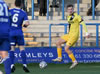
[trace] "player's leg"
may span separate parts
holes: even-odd
[[[26,56],[26,54],[24,46],[25,44],[24,40],[24,36],[19,36],[17,37],[17,41],[20,51],[22,60],[23,66],[23,70],[28,73],[29,71],[27,67]]]
[[[2,59],[1,52],[0,53],[0,63],[2,63]]]
[[[15,57],[14,54],[15,46],[11,46],[10,54],[11,64],[11,72],[13,73],[15,70],[14,61]]]
[[[3,60],[2,59],[2,63],[4,63],[4,66],[6,74],[11,74],[11,70],[10,65],[11,67],[11,61],[8,55],[8,52],[6,51],[1,51],[1,56]]]
[[[23,66],[26,66],[26,56],[24,46],[19,46],[20,51],[22,60]]]
[[[68,34],[63,35],[56,43],[57,49],[57,51],[58,57],[55,59],[52,60],[55,61],[61,62],[62,60],[62,49],[61,44],[65,43],[66,41],[67,43],[68,38]]]
[[[8,52],[6,51],[1,51],[1,55],[3,60],[2,59],[2,63],[4,63],[4,66],[6,74],[11,74],[11,70],[10,65],[11,67],[11,61],[8,55]]]
[[[69,46],[75,45],[73,44],[77,41],[72,41],[72,43],[70,39],[66,44],[65,49],[66,54],[67,53],[69,57],[72,61],[72,66],[71,64],[70,69],[74,68],[78,63],[76,60],[76,59],[73,53],[69,48],[71,47]]]
[[[1,62],[0,63],[1,65],[5,60],[5,59],[9,57],[8,54],[8,52],[6,51],[0,51]]]
[[[28,73],[29,71],[27,67],[26,56],[25,50],[24,46],[19,46],[21,55],[23,66],[23,70]]]
[[[14,52],[16,44],[16,36],[10,36],[10,42],[11,48],[10,53],[11,65],[11,72],[13,73],[15,71],[14,60],[15,59]]]
[[[1,40],[3,41],[1,45],[0,46],[0,54],[2,58],[2,63],[4,64],[5,72],[7,74],[11,74],[11,70],[10,65],[11,67],[11,61],[9,57],[8,52],[10,49],[10,43],[8,39],[3,39],[5,40]]]
[[[61,44],[65,43],[66,41],[60,38],[56,43],[57,49],[57,53],[58,57],[57,58],[52,60],[52,61],[56,61],[61,62],[62,60],[62,49]]]

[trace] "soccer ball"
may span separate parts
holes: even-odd
[[[1,72],[0,70],[0,74],[3,74],[2,70]]]
[[[39,64],[39,67],[42,69],[46,67],[47,67],[47,63],[45,61],[41,61]]]

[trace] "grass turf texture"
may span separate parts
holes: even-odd
[[[71,64],[48,64],[48,66],[44,69],[40,69],[38,65],[39,64],[29,64],[28,67],[30,71],[31,72],[27,74],[100,74],[100,64],[98,63],[95,64],[95,63],[91,64],[80,64],[76,67],[75,68],[70,70],[69,67]],[[11,74],[25,74],[25,73],[22,68],[22,65],[18,64],[14,65],[16,66],[16,71],[13,73]],[[0,70],[4,72],[4,68],[3,65],[0,65]]]

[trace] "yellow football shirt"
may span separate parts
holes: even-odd
[[[70,25],[69,35],[79,35],[79,28],[80,22],[83,26],[83,27],[87,33],[87,29],[86,26],[83,21],[81,17],[81,16],[76,13],[72,13],[74,14],[67,16],[68,22]]]
[[[69,33],[62,36],[61,39],[65,40],[67,43],[66,44],[70,46],[73,46],[77,41],[79,37],[79,30],[80,24],[82,24],[85,31],[88,32],[86,26],[86,25],[83,21],[81,17],[81,16],[76,13],[72,13],[74,14],[67,16],[67,18],[69,25]]]

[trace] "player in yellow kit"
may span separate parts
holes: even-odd
[[[69,24],[69,33],[62,36],[61,37],[57,42],[56,44],[57,48],[57,51],[58,57],[55,59],[52,60],[55,61],[61,62],[62,60],[62,51],[61,44],[66,43],[65,50],[65,51],[68,55],[69,57],[72,61],[72,66],[71,64],[70,69],[74,68],[78,63],[74,56],[72,52],[69,48],[74,45],[77,41],[79,37],[79,28],[80,24],[82,24],[84,29],[86,33],[86,37],[89,37],[88,31],[86,27],[86,25],[82,19],[81,16],[74,12],[74,8],[73,5],[68,5],[67,8],[68,15],[67,19]]]

